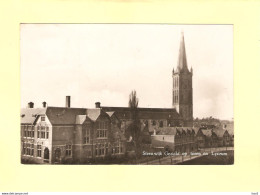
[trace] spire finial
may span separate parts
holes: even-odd
[[[181,38],[179,51],[179,55],[177,69],[179,72],[186,71],[188,71],[187,63],[186,54],[185,48],[184,33],[182,29],[181,34]]]

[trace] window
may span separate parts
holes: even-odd
[[[27,132],[28,126],[24,126],[24,137],[27,137]]]
[[[34,156],[34,144],[31,144],[31,154],[29,155]]]
[[[34,138],[34,132],[35,130],[33,126],[32,125],[31,137]]]
[[[104,144],[101,144],[100,147],[100,155],[104,155],[105,151],[105,147]]]
[[[27,131],[27,137],[31,137],[31,126],[28,126]]]
[[[90,143],[89,137],[84,137],[84,141],[82,141],[86,144]]]
[[[105,153],[108,154],[108,144],[105,145],[106,149],[105,147]]]
[[[46,126],[46,139],[49,139],[49,128],[50,127]]]
[[[120,143],[118,141],[115,148],[115,153],[119,153],[119,151]]]
[[[29,155],[30,155],[30,149],[31,151],[30,144],[28,143],[26,143],[26,154]]]
[[[86,135],[84,143],[86,143],[84,144],[90,143],[90,130],[88,128],[86,131]]]
[[[45,116],[41,116],[41,121],[45,121]]]
[[[153,127],[154,126],[156,125],[156,121],[154,119],[152,122]]]
[[[113,143],[111,150],[112,149],[111,153],[112,151],[112,154],[115,154],[115,148]]]
[[[41,145],[37,145],[37,157],[41,157]]]
[[[100,121],[102,122],[98,122],[97,127],[97,138],[107,138],[107,134],[108,124],[109,126],[108,122],[104,121]]]
[[[108,129],[108,122],[106,121],[100,121],[102,122],[98,122],[98,129]]]
[[[40,128],[42,127],[38,126],[37,127],[37,138],[40,138]]]
[[[25,144],[26,143],[22,142],[22,154],[25,154]]]
[[[34,156],[34,144],[33,143],[29,143],[23,142],[23,146],[21,147],[23,147],[22,154],[27,155]]]
[[[71,156],[72,152],[72,145],[66,145],[66,156]]]
[[[44,139],[45,137],[45,126],[41,126],[41,138]]]
[[[107,138],[107,130],[97,130],[97,138]]]

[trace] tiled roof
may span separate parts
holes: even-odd
[[[95,108],[97,109],[87,109],[87,113],[86,111],[88,117],[93,121],[96,121],[100,115],[101,113],[101,109],[99,108]]]
[[[110,117],[116,112],[111,111],[113,112],[106,112],[109,116]]]
[[[176,109],[172,108],[138,108],[138,114],[140,119],[181,119],[180,115],[177,113]],[[114,111],[120,120],[121,119],[131,119],[131,111],[129,107],[102,107],[102,110],[109,112]]]
[[[77,115],[76,118],[76,124],[83,124],[86,119],[86,115]]]
[[[214,129],[213,132],[219,137],[223,137],[223,136],[226,131],[227,130],[221,129]]]
[[[194,127],[192,128],[195,132],[196,135],[200,129],[199,127]]]
[[[208,129],[202,129],[201,131],[205,136],[210,137],[211,137],[212,133],[212,130]]]
[[[80,108],[76,108],[58,107],[47,107],[47,111],[46,114],[52,125],[72,125],[76,124],[76,116],[79,115],[83,115],[86,113],[86,109]]]
[[[38,115],[44,115],[46,111],[46,108],[22,108],[21,111],[20,116],[21,120],[21,124],[33,124],[35,121]]]
[[[194,131],[194,133],[196,136],[197,128],[191,127],[161,127],[163,128],[158,128],[159,132],[158,131],[159,136],[160,134],[163,135],[175,135],[178,131],[183,134],[192,133],[193,129]]]

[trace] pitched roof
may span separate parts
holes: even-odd
[[[180,115],[177,112],[175,108],[137,108],[138,114],[140,119],[181,119]],[[119,119],[123,120],[126,119],[131,119],[131,109],[128,107],[102,107],[102,111],[103,110],[107,112],[115,112]]]
[[[109,116],[110,117],[116,112],[113,111],[111,112],[106,112]]]
[[[214,129],[213,132],[219,137],[223,137],[223,136],[226,131],[227,130],[221,129]]]
[[[76,124],[83,124],[87,117],[86,115],[77,115],[76,118]]]
[[[100,115],[101,113],[101,109],[99,108],[96,108],[92,109],[87,109],[86,113],[89,118],[93,121],[96,121]]]
[[[200,129],[199,127],[192,127],[192,128],[195,132],[196,135]]]
[[[46,112],[46,108],[22,108],[21,111],[20,115],[21,119],[21,124],[33,124],[37,118],[37,116],[42,115],[44,115]]]
[[[76,108],[58,107],[47,107],[47,111],[46,114],[52,125],[72,125],[76,124],[76,116],[79,115],[83,115],[86,113],[86,109],[80,108]]]
[[[205,136],[210,137],[211,137],[212,133],[212,130],[208,129],[202,129],[201,131]]]

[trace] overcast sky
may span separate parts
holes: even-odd
[[[131,90],[136,90],[140,107],[155,107],[170,108],[172,104],[172,69],[176,67],[181,35],[182,30],[184,34],[188,66],[193,68],[193,101],[194,117],[207,117],[211,116],[222,119],[233,119],[233,27],[229,25],[177,25],[155,24],[22,24],[21,32],[21,107],[26,107],[29,101],[35,102],[35,107],[41,107],[44,100],[50,106],[65,106],[65,96],[71,95],[71,107],[85,107],[93,108],[95,102],[100,101],[102,106],[128,106],[128,100]]]

